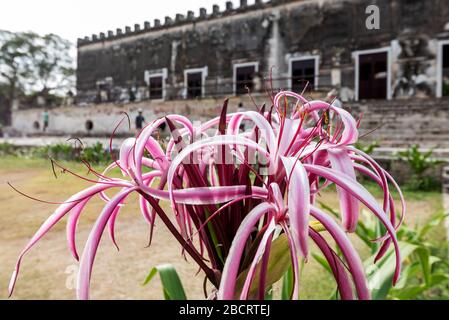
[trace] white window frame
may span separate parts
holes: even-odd
[[[259,72],[259,62],[247,62],[245,63],[234,63],[233,66],[233,95],[236,96],[237,80],[237,69],[243,67],[255,66],[255,73]]]
[[[355,73],[354,95],[355,101],[359,101],[359,60],[361,55],[380,53],[386,52],[387,54],[387,96],[387,100],[392,100],[392,49],[390,45],[389,47],[385,47],[373,49],[353,51],[352,55],[355,61],[355,70],[354,75]]]
[[[318,89],[319,81],[319,70],[320,56],[318,55],[301,55],[303,56],[291,57],[288,60],[288,67],[289,81],[288,86],[289,84],[289,89],[292,90],[293,84],[292,74],[293,70],[292,66],[293,62],[309,60],[314,60],[314,66],[315,70],[314,79],[314,89]]]
[[[167,75],[168,73],[166,68],[161,69],[163,70],[152,70],[154,71],[149,70],[145,71],[144,78],[147,85],[148,87],[150,84],[150,79],[153,78],[158,77],[162,77],[162,98],[160,99],[151,99],[150,93],[148,98],[152,101],[165,101],[166,95],[166,83]]]
[[[201,97],[204,98],[205,94],[205,85],[206,79],[208,75],[208,67],[206,66],[201,68],[197,68],[185,69],[184,72],[184,90],[183,95],[184,99],[187,99],[188,93],[188,74],[201,72],[202,76],[201,75],[202,80],[201,89]]]
[[[449,45],[449,39],[444,40],[438,41],[437,62],[437,67],[436,65],[437,71],[436,73],[437,77],[436,86],[437,84],[436,93],[436,97],[440,99],[443,95],[442,84],[443,86],[443,46],[448,45]]]

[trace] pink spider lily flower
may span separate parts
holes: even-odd
[[[362,262],[346,234],[356,231],[361,204],[369,209],[385,228],[386,234],[374,240],[382,243],[376,261],[393,245],[396,257],[396,266],[393,282],[397,282],[400,274],[401,261],[396,234],[405,214],[405,203],[399,188],[394,179],[369,156],[352,146],[358,140],[358,123],[347,111],[322,101],[308,101],[299,94],[283,90],[273,97],[273,107],[268,110],[263,106],[257,111],[228,113],[226,100],[220,116],[196,128],[187,117],[172,115],[152,121],[134,138],[125,139],[121,147],[118,158],[101,173],[90,170],[99,180],[91,180],[92,186],[74,195],[60,205],[33,236],[20,255],[8,289],[12,295],[23,257],[54,225],[67,215],[67,242],[74,259],[79,258],[75,242],[77,222],[85,206],[94,197],[99,195],[106,203],[90,233],[81,256],[77,288],[78,299],[88,299],[91,275],[97,249],[106,228],[115,246],[114,222],[130,193],[138,193],[141,212],[152,233],[156,218],[161,219],[188,255],[197,263],[207,279],[215,287],[217,299],[264,299],[268,284],[270,253],[275,242],[282,236],[286,238],[294,277],[293,299],[298,298],[300,283],[299,260],[309,258],[310,239],[314,242],[329,264],[342,299],[369,299],[370,295]],[[340,205],[341,221],[337,221],[317,207],[319,192],[335,184]],[[372,179],[383,191],[383,202],[379,203],[357,180],[356,172]],[[152,136],[163,122],[167,124],[171,132],[171,138],[164,149]],[[389,187],[391,183],[399,192],[402,204],[400,219]],[[107,173],[118,167],[123,175],[122,179],[109,177]],[[170,201],[172,212],[164,212],[159,201]],[[321,233],[328,233],[338,249],[334,248]],[[120,189],[113,197],[108,197],[105,192],[114,188]],[[240,128],[243,121],[248,124],[249,130],[241,132]],[[169,218],[170,214],[175,216],[175,224]],[[252,289],[257,277],[257,291]]]

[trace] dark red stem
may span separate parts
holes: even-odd
[[[217,288],[219,287],[219,282],[214,271],[207,266],[204,262],[202,258],[192,246],[189,242],[186,241],[178,231],[169,218],[162,209],[154,198],[148,195],[141,190],[137,191],[147,200],[154,209],[166,226],[176,239],[195,261],[199,266],[205,273],[210,282]]]

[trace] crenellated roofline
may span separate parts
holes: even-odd
[[[255,0],[255,3],[248,5],[248,0],[240,0],[240,5],[234,9],[233,3],[230,1],[225,2],[225,10],[220,10],[219,5],[212,5],[212,12],[208,13],[206,8],[200,8],[197,17],[193,11],[188,11],[186,15],[180,13],[176,14],[174,19],[167,15],[162,23],[160,19],[155,19],[152,25],[149,21],[145,21],[143,26],[136,23],[133,28],[127,26],[123,29],[118,27],[115,32],[110,30],[105,33],[103,32],[82,38],[78,38],[77,43],[78,48],[86,45],[124,38],[140,34],[149,33],[162,30],[202,21],[211,20],[232,15],[249,12],[293,2],[305,1],[303,0],[271,0],[267,2],[260,0]]]

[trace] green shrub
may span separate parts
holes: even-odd
[[[430,176],[426,175],[429,170],[433,169],[443,162],[442,161],[432,158],[433,152],[433,148],[425,152],[420,151],[418,145],[414,145],[407,150],[398,152],[398,159],[405,162],[411,170],[411,174],[410,178],[407,182],[408,187],[414,190],[432,190],[440,188],[439,182],[434,178]]]
[[[17,148],[15,145],[5,142],[4,143],[0,143],[0,156],[15,156],[17,153]]]
[[[360,142],[355,143],[355,147],[360,150],[367,154],[372,154],[374,150],[378,147],[379,147],[379,143],[377,141],[373,141],[367,145]]]
[[[42,158],[46,158],[50,157],[56,160],[62,160],[69,161],[78,158],[80,153],[80,149],[72,147],[72,145],[64,143],[55,144],[42,147],[38,147],[33,150],[32,154],[36,157]]]
[[[385,233],[377,221],[369,218],[360,220],[356,230],[356,234],[370,250],[371,256],[364,261],[368,280],[368,284],[371,290],[373,299],[391,299],[395,300],[422,299],[449,299],[449,278],[448,243],[440,232],[441,225],[449,214],[439,213],[433,216],[424,224],[411,227],[404,223],[398,231],[397,236],[401,250],[403,269],[399,282],[393,288],[392,281],[395,263],[394,251],[390,248],[383,258],[378,261],[373,268],[373,261],[379,248],[379,243],[371,241],[379,237]],[[323,208],[334,215],[339,216],[338,212],[321,202]],[[317,257],[319,262],[327,269],[325,261]]]
[[[81,154],[81,158],[85,160],[90,163],[106,163],[112,161],[111,156],[109,150],[108,150],[103,146],[101,142],[97,142],[97,143],[90,147],[86,147],[82,150]]]
[[[88,162],[93,164],[106,163],[111,161],[111,156],[109,150],[103,146],[99,141],[95,145],[82,148],[79,146],[74,146],[68,143],[61,143],[40,147],[25,148],[17,147],[13,145],[4,143],[5,144],[0,144],[0,156],[21,156],[35,158],[43,158],[45,159],[50,158],[61,161],[76,161],[85,160]]]

